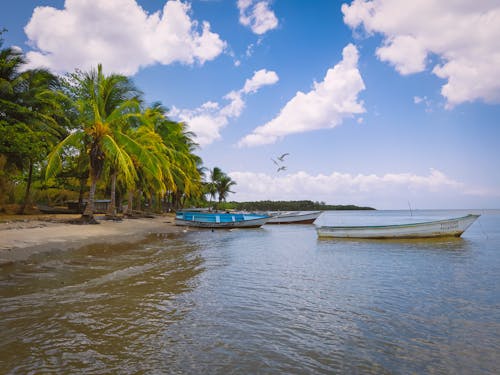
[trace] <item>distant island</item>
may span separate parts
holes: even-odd
[[[230,209],[250,211],[303,211],[326,210],[375,210],[373,207],[362,207],[354,205],[328,205],[324,202],[314,202],[309,200],[291,201],[274,201],[266,200],[264,201],[242,202],[237,202],[233,201],[223,204],[224,209]]]

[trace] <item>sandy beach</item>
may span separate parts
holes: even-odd
[[[119,221],[99,220],[99,225],[87,225],[69,224],[60,218],[47,220],[39,219],[20,220],[0,223],[0,265],[28,259],[32,255],[42,252],[73,249],[83,246],[96,243],[115,243],[135,241],[139,241],[149,235],[154,234],[182,233],[183,228],[174,226],[174,216],[162,216],[153,218],[126,219]]]

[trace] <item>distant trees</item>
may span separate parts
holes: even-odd
[[[328,205],[323,202],[314,202],[309,200],[293,201],[271,201],[267,200],[265,201],[243,202],[228,202],[233,208],[238,210],[259,211],[293,211],[328,210],[374,210],[370,207],[363,207],[352,205]]]

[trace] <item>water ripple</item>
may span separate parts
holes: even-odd
[[[446,374],[455,373],[494,374],[499,367],[500,337],[500,260],[500,220],[498,216],[482,218],[482,230],[488,231],[487,237],[473,230],[465,239],[430,241],[318,241],[313,226],[279,226],[246,231],[190,232],[183,238],[152,238],[136,244],[105,246],[89,246],[72,252],[39,256],[27,262],[4,267],[0,271],[0,362],[4,373],[70,373],[235,374],[248,373],[271,374],[279,373],[304,374],[358,373],[363,374],[422,373]]]

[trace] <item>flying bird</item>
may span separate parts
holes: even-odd
[[[283,162],[285,157],[291,154],[288,153],[285,153],[278,157],[278,160],[280,160],[280,162]]]
[[[283,165],[283,164],[285,157],[289,155],[289,153],[285,153],[280,156],[277,157],[277,160],[271,159],[277,168],[277,173],[281,171],[282,171],[286,170],[286,166]]]

